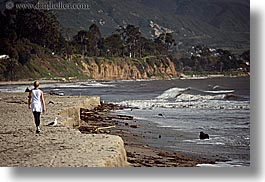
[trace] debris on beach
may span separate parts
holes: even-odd
[[[119,120],[133,120],[133,116],[120,115],[110,114],[109,112],[113,110],[121,110],[125,108],[125,107],[113,104],[109,104],[101,103],[102,104],[92,110],[81,108],[80,111],[80,117],[83,122],[78,128],[80,132],[85,133],[103,134],[107,134],[111,133],[111,129],[116,129],[116,126]]]
[[[110,112],[113,110],[121,110],[126,108],[118,105],[101,103],[101,105],[97,107],[92,110],[81,108],[80,113],[81,121],[78,127],[79,131],[84,134],[112,134],[117,135],[123,138],[126,151],[127,159],[131,166],[136,167],[178,167],[176,166],[189,167],[196,166],[197,164],[202,163],[202,161],[183,156],[169,151],[165,151],[161,149],[149,146],[148,144],[142,143],[137,140],[141,140],[146,137],[139,132],[140,126],[132,116],[120,115]],[[162,138],[162,136],[158,134],[158,138]]]
[[[130,127],[133,128],[138,128],[141,127],[137,124],[131,124]]]

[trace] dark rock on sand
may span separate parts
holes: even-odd
[[[200,132],[199,138],[202,139],[209,139],[209,135],[203,132]]]
[[[224,97],[224,100],[232,100],[239,101],[244,100],[244,98],[236,95],[232,93],[228,93],[230,94],[226,94]]]
[[[26,92],[30,92],[31,90],[27,87],[25,91]]]

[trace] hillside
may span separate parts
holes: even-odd
[[[203,44],[209,46],[230,49],[249,49],[250,39],[250,5],[248,0],[162,0],[136,0],[132,1],[128,0],[80,0],[78,1],[68,0],[64,2],[84,2],[89,4],[90,10],[61,10],[55,11],[56,15],[64,29],[65,35],[74,35],[78,30],[85,29],[87,30],[92,23],[96,23],[100,28],[101,32],[106,36],[114,32],[120,26],[124,26],[130,24],[141,27],[139,28],[145,36],[150,38],[155,36],[162,32],[173,32],[174,36],[178,43],[178,50],[185,50],[195,44]]]
[[[81,55],[73,55],[73,60],[66,60],[57,56],[49,55],[43,55],[33,56],[30,61],[23,65],[16,63],[11,68],[6,64],[7,60],[0,59],[0,81],[11,80],[23,80],[40,79],[38,78],[53,80],[51,79],[61,80],[86,79],[107,80],[111,80],[118,79],[116,80],[144,79],[148,79],[153,78],[158,79],[178,77],[181,76],[177,72],[174,64],[169,58],[165,57],[158,58],[154,57],[147,57],[143,59],[138,59],[118,58],[120,57],[113,58],[91,57],[86,57],[85,59],[81,59]]]
[[[90,26],[94,23],[98,25],[102,33],[105,37],[110,35],[120,26],[124,26],[131,24],[139,27],[143,35],[148,38],[154,37],[163,32],[172,32],[178,44],[177,50],[185,51],[193,45],[199,44],[211,47],[221,48],[231,50],[240,50],[236,52],[242,52],[250,48],[250,0],[133,0],[135,1],[127,0],[65,0],[64,3],[84,3],[88,5],[90,9],[76,10],[53,10],[61,24],[65,37],[69,39],[75,35],[79,30],[88,30]],[[5,0],[0,0],[0,7],[2,11],[5,6]],[[12,0],[15,2],[22,2],[19,0]],[[62,1],[55,0],[54,3]],[[28,0],[29,3],[34,0]],[[38,2],[46,2],[42,0]]]

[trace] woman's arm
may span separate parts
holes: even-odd
[[[43,93],[41,90],[41,100],[43,108],[43,112],[47,111],[46,110],[46,107]]]

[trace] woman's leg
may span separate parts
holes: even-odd
[[[33,113],[36,127],[37,129],[37,133],[41,132],[40,131],[39,127],[40,123],[40,114],[42,113],[34,111]]]

